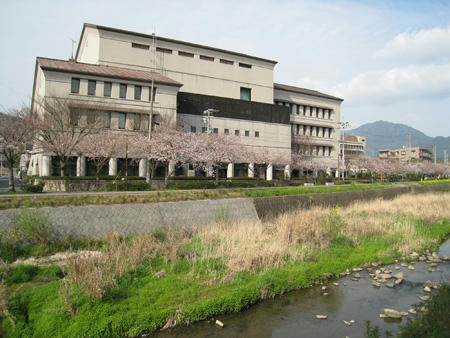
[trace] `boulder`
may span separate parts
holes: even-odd
[[[384,309],[384,315],[385,315],[390,318],[402,318],[402,313],[399,312],[395,310],[391,309]]]
[[[327,319],[327,315],[316,315],[316,319]]]
[[[391,282],[387,283],[384,285],[389,288],[394,288],[395,284]]]
[[[219,320],[217,320],[216,319],[215,324],[220,327],[224,327],[224,323]]]
[[[411,265],[409,265],[408,268],[410,270],[415,270],[415,267]]]
[[[426,286],[424,288],[424,292],[431,293],[432,291],[430,287]]]
[[[403,279],[404,277],[403,272],[400,272],[394,275],[392,276],[396,279]]]
[[[403,279],[396,279],[394,283],[396,285],[398,285],[402,283],[403,281]]]

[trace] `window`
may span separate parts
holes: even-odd
[[[172,54],[172,50],[170,49],[159,47],[158,48],[157,46],[156,51],[159,52],[167,54]]]
[[[119,120],[118,124],[118,128],[121,129],[125,129],[126,123],[126,113],[118,113]]]
[[[120,84],[120,90],[119,97],[122,98],[126,98],[127,90],[127,84]]]
[[[249,137],[249,132],[247,129],[245,132],[245,136],[248,137]]]
[[[94,80],[88,80],[88,95],[95,95],[96,87],[96,81]]]
[[[218,134],[218,128],[213,128],[213,132],[214,134]]]
[[[191,132],[196,133],[196,127],[195,126],[191,126],[190,129]]]
[[[134,114],[134,130],[140,130],[141,122],[141,115],[139,114]]]
[[[79,112],[75,110],[71,110],[70,112],[70,116],[71,124],[74,126],[78,126],[79,118]]]
[[[136,48],[140,49],[149,50],[149,45],[142,44],[136,43],[132,43],[132,48]]]
[[[98,114],[94,111],[88,111],[87,114],[87,123],[90,125],[94,124],[96,120],[96,115]]]
[[[252,65],[244,63],[241,63],[240,61],[239,66],[239,67],[251,69],[252,67]]]
[[[71,93],[79,93],[80,83],[80,79],[78,78],[72,78],[71,83]]]
[[[235,130],[235,135],[238,136],[239,136],[239,130]]]
[[[104,112],[103,115],[103,120],[104,120],[103,124],[104,128],[110,128],[111,118],[111,113],[109,112]]]
[[[194,58],[194,54],[192,53],[182,51],[178,51],[178,55],[186,57]]]
[[[152,101],[152,98],[154,102],[155,101],[156,95],[157,87],[153,87],[153,99],[150,95],[151,89],[151,87],[149,87],[149,101]]]
[[[134,87],[134,99],[137,100],[141,100],[142,86],[138,86],[136,84]]]
[[[240,90],[240,99],[243,100],[247,101],[251,101],[251,89],[249,88],[241,87]]]
[[[112,83],[110,82],[104,82],[104,96],[107,97],[111,97],[111,95]]]
[[[224,59],[220,59],[220,63],[229,65],[233,65],[235,63],[232,61]]]
[[[229,133],[229,129],[224,129],[224,134],[228,135]]]
[[[206,127],[202,127],[202,133],[206,133]]]
[[[258,138],[259,136],[259,131],[255,131],[255,137]]]
[[[200,59],[202,60],[214,62],[214,57],[207,56],[203,55],[200,55]]]

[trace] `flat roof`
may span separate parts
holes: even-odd
[[[297,87],[278,83],[274,83],[274,89],[282,90],[287,91],[303,94],[331,99],[333,100],[344,101],[344,99],[333,96],[313,90],[305,88]]]
[[[209,46],[178,40],[168,38],[155,35],[156,40],[186,45],[187,46],[198,48],[208,49],[213,51],[220,52],[237,56],[244,57],[256,60],[270,63],[277,64],[278,62],[273,60],[257,57],[242,53],[227,50]],[[114,32],[120,33],[142,37],[149,38],[153,38],[153,35],[126,30],[110,27],[92,24],[84,23],[83,30],[81,36],[82,37],[86,27],[96,28],[96,29]],[[78,58],[79,51],[81,42],[81,37],[77,49],[76,58]]]
[[[172,86],[181,87],[182,84],[158,73],[149,71],[145,71],[127,68],[123,68],[114,66],[99,65],[82,63],[74,61],[37,57],[37,62],[42,69],[60,72],[75,73],[79,74],[94,75],[115,79],[116,78],[126,80],[149,82],[153,81],[156,83]]]

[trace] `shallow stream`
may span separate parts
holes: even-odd
[[[326,283],[328,296],[324,296],[320,286],[294,292],[265,301],[240,313],[225,315],[215,317],[226,325],[222,328],[216,326],[213,320],[200,322],[188,327],[182,326],[159,333],[156,337],[253,337],[257,338],[266,337],[303,337],[307,338],[330,337],[366,337],[366,320],[370,320],[372,326],[379,326],[382,334],[387,330],[394,334],[398,331],[399,325],[404,324],[411,315],[400,320],[383,319],[379,317],[385,307],[406,312],[415,304],[420,302],[419,296],[424,296],[423,285],[428,279],[434,282],[450,282],[450,262],[443,262],[436,267],[434,272],[428,272],[429,264],[422,262],[416,262],[414,270],[410,270],[406,267],[396,264],[386,267],[392,270],[392,275],[402,271],[404,275],[403,283],[392,288],[382,286],[378,288],[372,287],[372,280],[366,270],[359,272],[361,276],[360,281],[353,281],[351,275]],[[439,256],[450,256],[450,239],[439,249]],[[317,314],[328,315],[327,319],[321,320],[315,319]],[[352,320],[356,321],[349,326],[343,322]],[[401,267],[397,271],[394,267]],[[332,283],[337,282],[337,286]]]

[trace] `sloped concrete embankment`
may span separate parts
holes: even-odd
[[[239,220],[266,220],[284,213],[299,209],[303,209],[318,205],[323,206],[345,206],[357,200],[369,200],[378,198],[391,199],[399,195],[407,193],[424,193],[434,191],[439,191],[450,188],[450,184],[446,185],[398,187],[374,190],[339,192],[271,197],[189,201],[140,204],[101,205],[52,208],[48,207],[40,208],[41,211],[47,214],[59,237],[63,238],[67,237],[78,238],[89,237],[100,238],[111,232],[116,231],[121,234],[128,235],[139,233],[147,233],[165,229],[184,228],[190,228],[196,226],[202,226],[219,221],[233,222]],[[0,210],[0,231],[6,230],[14,226],[14,220],[20,213],[20,209]]]

